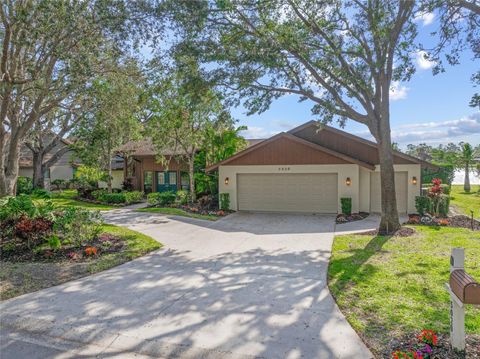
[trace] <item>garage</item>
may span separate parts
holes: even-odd
[[[397,208],[400,213],[406,213],[408,206],[408,199],[407,201],[408,191],[407,183],[408,179],[408,172],[396,172],[395,175],[396,199],[397,203]],[[381,195],[380,172],[372,172],[371,175],[371,190],[370,188],[371,198],[370,202],[371,208],[371,212],[377,213],[381,213]]]
[[[246,211],[271,211],[294,212],[325,213],[337,213],[338,203],[338,179],[336,173],[284,173],[280,174],[276,173],[245,173],[237,175],[237,185],[238,209]]]

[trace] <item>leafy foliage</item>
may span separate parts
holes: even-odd
[[[220,199],[220,209],[224,211],[226,211],[230,210],[230,194],[228,193],[220,193],[219,197]]]
[[[26,177],[20,176],[17,180],[16,191],[17,195],[22,194],[29,194],[31,193],[33,189],[33,185],[32,180],[30,177]]]
[[[159,206],[166,206],[170,205],[174,203],[176,198],[176,194],[175,193],[170,191],[165,191],[167,192],[157,192],[149,193],[147,196],[147,201],[150,205]]]
[[[341,204],[342,213],[346,215],[351,215],[352,211],[352,199],[349,197],[340,198]]]

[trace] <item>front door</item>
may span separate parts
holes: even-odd
[[[164,192],[169,191],[176,192],[177,190],[177,172],[175,171],[163,171],[159,172],[156,172],[156,191],[159,192]]]

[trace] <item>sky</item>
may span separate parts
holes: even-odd
[[[408,83],[393,83],[395,90],[391,94],[391,118],[392,140],[400,145],[404,149],[407,144],[427,143],[433,145],[451,142],[457,143],[463,141],[476,145],[480,144],[480,111],[467,105],[473,94],[480,89],[474,87],[470,79],[472,74],[477,71],[480,64],[478,59],[474,62],[472,52],[465,52],[462,57],[460,66],[446,66],[446,72],[433,76],[432,71],[432,64],[417,53],[412,54],[416,64],[417,71]],[[296,95],[286,95],[272,103],[268,111],[261,114],[247,116],[245,111],[241,106],[232,110],[233,116],[239,120],[239,124],[248,126],[248,130],[242,134],[248,138],[267,138],[274,134],[290,129],[314,118],[311,113],[312,102],[307,101],[299,103]],[[430,33],[436,29],[436,19],[434,14],[429,14],[418,20],[419,42],[427,43],[432,40]],[[350,133],[372,139],[366,126],[349,120],[344,129]],[[338,127],[337,123],[332,125]]]

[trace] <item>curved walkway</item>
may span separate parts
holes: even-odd
[[[216,358],[371,358],[371,354],[338,309],[326,286],[326,275],[334,232],[334,216],[237,213],[215,222],[133,212],[125,209],[108,212],[105,216],[108,222],[125,226],[149,235],[166,245],[162,250],[95,275],[3,302],[0,306],[2,326],[2,357],[29,358],[51,357],[72,358],[97,356],[101,357]]]

